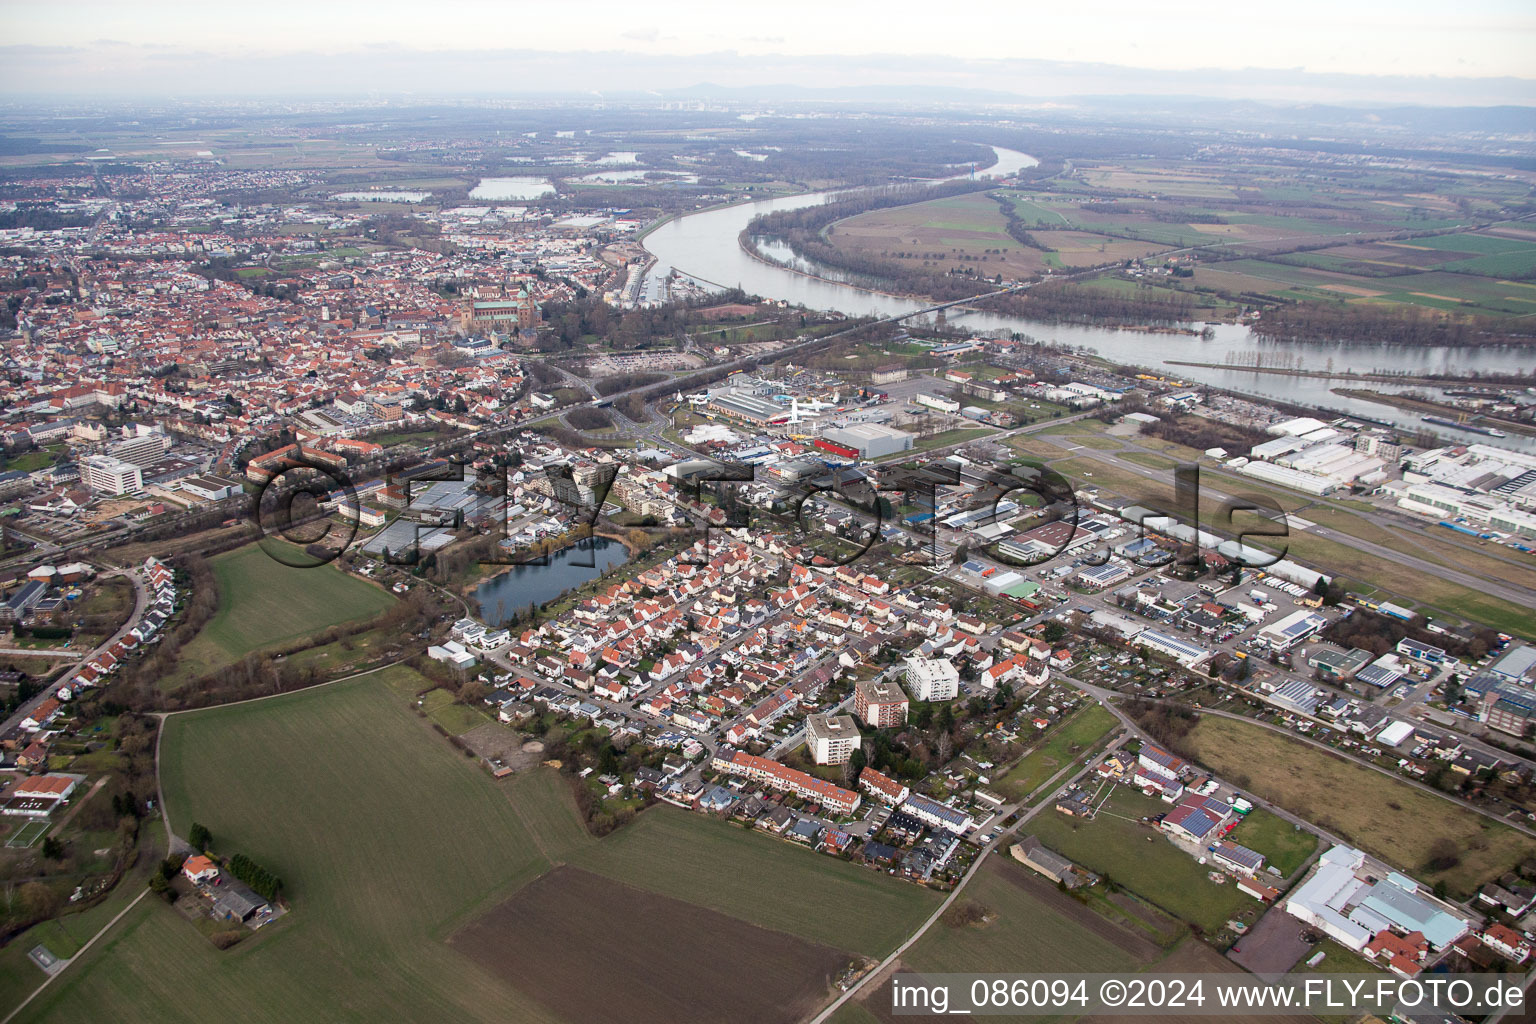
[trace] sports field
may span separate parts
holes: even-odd
[[[420,708],[432,722],[440,726],[450,735],[458,736],[493,719],[482,707],[459,703],[451,691],[439,688],[432,690],[421,697]]]
[[[295,1022],[351,1020],[524,1022],[562,1020],[510,975],[490,968],[447,941],[561,862],[769,932],[783,940],[782,955],[798,958],[810,944],[872,954],[884,953],[931,911],[938,895],[880,874],[687,812],[660,807],[604,840],[591,839],[578,819],[564,778],[544,769],[496,781],[448,744],[397,695],[431,687],[408,667],[399,666],[368,676],[263,701],[170,717],[160,751],[166,803],[179,835],[196,819],[211,828],[217,852],[243,851],[281,876],[294,911],[230,951],[219,952],[174,910],[147,898],[30,1007],[22,1020],[155,1022],[225,1020]],[[582,966],[577,982],[622,1006],[607,965],[586,956],[590,943],[610,940],[616,923],[599,913],[589,913],[582,929],[566,926],[548,936],[556,955]],[[666,978],[684,978],[693,964],[679,963],[631,922],[627,933]],[[824,994],[824,981],[818,974],[805,992]],[[777,988],[786,1004],[806,995]]]
[[[276,561],[255,543],[212,558],[211,564],[219,590],[219,608],[207,625],[181,652],[180,670],[166,682],[167,688],[236,661],[255,651],[323,631],[332,626],[374,616],[395,602],[384,589],[347,574],[333,564],[312,568],[295,568]]]
[[[51,822],[46,821],[26,821],[17,827],[13,834],[7,837],[5,845],[10,848],[25,848],[34,845],[49,830]]]
[[[1254,793],[1321,826],[1428,883],[1444,881],[1452,893],[1465,896],[1482,884],[1536,855],[1536,841],[1456,803],[1252,723],[1206,715],[1188,736],[1201,763],[1235,782],[1245,778]],[[1428,870],[1432,843],[1441,838],[1453,840],[1460,850],[1460,863],[1444,871]]]

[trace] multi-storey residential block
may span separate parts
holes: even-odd
[[[906,660],[907,669],[906,678],[907,685],[914,699],[925,701],[952,700],[958,693],[958,671],[949,660],[911,657]]]
[[[849,760],[854,750],[860,746],[861,738],[857,724],[851,715],[834,715],[809,715],[806,720],[806,743],[814,761],[819,764],[843,764]]]
[[[865,723],[876,728],[887,728],[906,723],[910,702],[898,683],[886,680],[860,680],[855,684],[854,707],[856,716]]]

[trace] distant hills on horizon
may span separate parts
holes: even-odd
[[[1151,70],[1117,65],[1025,59],[992,60],[896,55],[840,56],[743,55],[727,52],[682,57],[621,52],[501,50],[365,50],[325,53],[233,54],[113,45],[48,46],[0,45],[0,85],[14,103],[32,97],[205,98],[328,96],[566,96],[618,102],[644,96],[673,101],[784,103],[848,102],[940,107],[953,105],[1056,108],[1112,103],[1123,109],[1185,108],[1195,104],[1250,103],[1350,108],[1503,108],[1526,115],[1529,130],[1536,131],[1536,78],[1356,75],[1256,68]]]

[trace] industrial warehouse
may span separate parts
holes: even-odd
[[[1470,923],[1453,912],[1451,906],[1422,892],[1417,882],[1397,872],[1382,870],[1380,879],[1366,870],[1367,858],[1361,851],[1338,845],[1322,855],[1314,872],[1285,902],[1286,912],[1316,927],[1346,947],[1358,952],[1383,933],[1411,938],[1416,935],[1422,938],[1434,952],[1445,948],[1470,931]]]

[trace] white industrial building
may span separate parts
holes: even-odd
[[[1326,443],[1309,447],[1299,452],[1275,459],[1276,464],[1329,479],[1340,485],[1377,483],[1385,479],[1385,463],[1382,459],[1356,451],[1353,446],[1337,443]]]
[[[1258,630],[1257,638],[1276,651],[1286,651],[1314,633],[1326,624],[1326,619],[1316,613],[1302,609]]]
[[[1488,495],[1436,483],[1410,484],[1406,482],[1389,489],[1397,496],[1400,507],[1427,515],[1438,516],[1463,517],[1477,524],[1487,523],[1494,510],[1504,503]]]
[[[1524,488],[1511,488],[1520,478],[1512,478],[1504,482],[1490,494],[1437,483],[1405,483],[1389,486],[1388,490],[1397,496],[1399,508],[1437,518],[1462,518],[1474,526],[1507,533],[1526,538],[1536,538],[1536,513],[1516,506],[1503,496],[1517,493]]]
[[[1187,668],[1208,658],[1211,652],[1205,648],[1175,636],[1148,629],[1138,634],[1135,639],[1136,644],[1172,657]]]
[[[834,427],[823,431],[822,436],[825,440],[858,451],[861,458],[874,459],[912,449],[914,442],[912,434],[878,424],[868,423],[858,423],[843,427]]]
[[[463,645],[456,641],[449,640],[441,645],[430,646],[427,651],[428,656],[461,671],[466,671],[475,665],[476,659]]]
[[[914,395],[911,400],[913,404],[947,413],[958,413],[961,407],[958,401],[924,393]]]
[[[210,501],[221,500],[239,493],[240,485],[219,478],[209,477],[191,477],[179,482],[180,489],[199,498]]]
[[[1113,611],[1102,609],[1095,609],[1089,617],[1093,626],[1100,629],[1111,630],[1119,634],[1122,639],[1129,640],[1135,637],[1146,628],[1145,623]]]
[[[1424,450],[1405,459],[1403,478],[1409,484],[1433,483],[1487,493],[1498,492],[1503,498],[1520,507],[1536,507],[1536,455],[1483,444]]]
[[[1285,912],[1315,927],[1351,950],[1360,951],[1373,937],[1385,931],[1400,935],[1420,932],[1433,950],[1441,950],[1469,931],[1469,922],[1451,912],[1448,906],[1424,895],[1415,881],[1394,871],[1375,881],[1359,877],[1366,862],[1362,851],[1337,845],[1322,855],[1314,872],[1286,901]]]
[[[1073,408],[1086,408],[1102,403],[1119,401],[1123,396],[1118,392],[1111,391],[1081,382],[1070,382],[1066,384],[1046,387],[1044,395],[1047,401],[1067,405]]]
[[[1536,455],[1482,444],[1431,449],[1405,459],[1402,483],[1388,485],[1388,491],[1398,497],[1400,508],[1435,517],[1463,518],[1473,525],[1526,538],[1536,538]]]
[[[1330,478],[1264,461],[1248,461],[1239,467],[1229,463],[1229,467],[1247,476],[1318,496],[1324,496],[1336,490],[1338,485]]]
[[[1076,578],[1085,586],[1095,589],[1103,589],[1131,576],[1133,571],[1122,562],[1113,561],[1101,566],[1093,566],[1082,569],[1076,574]]]
[[[1256,460],[1272,461],[1288,454],[1299,451],[1306,447],[1308,443],[1299,436],[1289,435],[1284,435],[1254,446],[1250,449],[1249,458]]]
[[[1228,467],[1253,477],[1321,496],[1340,486],[1381,484],[1386,478],[1387,462],[1372,450],[1362,451],[1341,431],[1310,418],[1300,418],[1271,426],[1268,432],[1279,436],[1253,447],[1246,459],[1229,461]]]
[[[1312,433],[1327,428],[1328,424],[1311,417],[1301,417],[1270,425],[1265,432],[1273,435],[1300,436]]]

